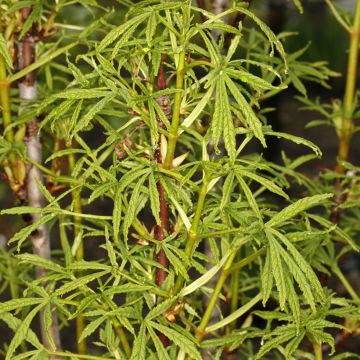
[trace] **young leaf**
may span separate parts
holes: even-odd
[[[113,220],[113,231],[114,241],[117,245],[119,242],[119,235],[121,218],[122,208],[122,198],[123,194],[120,190],[120,186],[118,185],[116,189],[116,191],[114,199]]]
[[[146,336],[146,327],[145,323],[141,323],[140,329],[136,338],[134,342],[130,360],[146,360],[146,347],[147,343]]]
[[[136,211],[140,194],[141,188],[147,177],[147,173],[145,176],[141,177],[139,181],[136,184],[133,191],[124,217],[123,226],[123,230],[124,240],[127,245],[128,239],[128,231],[136,215]],[[120,188],[120,183],[119,186]]]
[[[103,316],[101,316],[92,321],[86,326],[81,334],[80,339],[79,337],[78,342],[80,342],[82,341],[96,331],[99,326],[103,323],[106,318]]]
[[[270,251],[271,267],[274,279],[275,279],[276,286],[279,292],[279,304],[281,309],[284,310],[285,308],[285,303],[287,295],[286,288],[286,284],[284,274],[284,269],[281,258],[279,252],[278,245],[276,241],[273,236],[268,236],[269,245]]]
[[[25,318],[17,329],[17,330],[12,339],[7,350],[5,360],[11,360],[14,353],[18,347],[26,338],[28,334],[31,323],[33,319],[45,305],[44,300],[43,302],[39,304],[29,312],[29,313]]]
[[[152,322],[148,322],[149,325],[164,334],[172,341],[178,346],[179,346],[181,350],[188,354],[195,360],[201,360],[202,358],[200,354],[196,348],[194,343],[188,338],[176,331],[169,327],[150,321]]]
[[[149,194],[151,207],[152,213],[158,225],[161,223],[159,215],[160,211],[160,204],[159,195],[154,175],[152,172],[149,177]]]
[[[266,226],[273,227],[278,226],[282,224],[293,217],[309,208],[314,206],[318,206],[322,202],[327,199],[333,196],[333,194],[319,194],[321,195],[316,195],[309,197],[304,198],[299,200],[285,208],[271,218],[266,224]]]
[[[13,68],[13,64],[11,56],[8,49],[6,41],[3,36],[4,35],[0,34],[0,56],[4,59],[7,66],[11,69]]]
[[[158,334],[153,330],[151,326],[146,323],[147,328],[150,335],[152,339],[155,346],[157,352],[157,356],[158,360],[171,360],[171,359],[167,351],[162,343],[159,338]]]

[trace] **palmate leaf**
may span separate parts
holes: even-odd
[[[293,354],[299,347],[304,338],[306,333],[304,329],[301,329],[292,340],[289,341],[285,348],[284,355],[286,359],[290,359]]]
[[[240,107],[241,111],[248,126],[253,132],[256,138],[258,138],[262,145],[266,147],[265,139],[262,128],[262,124],[256,115],[254,111],[240,91],[236,84],[232,81],[228,75],[224,74],[224,80],[225,78],[226,85]]]
[[[322,287],[318,278],[307,261],[303,257],[291,242],[282,234],[278,231],[272,229],[271,232],[285,245],[287,249],[289,254],[291,254],[295,262],[305,275],[311,285],[312,290],[315,294],[318,300],[323,301],[325,300],[325,296]]]
[[[255,359],[262,359],[266,353],[267,353],[273,349],[275,349],[282,345],[284,343],[296,337],[297,335],[297,330],[295,325],[291,325],[289,326],[287,325],[282,327],[283,331],[275,336],[270,340],[265,342],[264,344],[256,355]]]
[[[122,210],[122,198],[123,194],[120,190],[120,186],[118,184],[116,191],[114,199],[113,218],[113,234],[115,243],[118,244],[119,242],[119,235],[121,218]]]
[[[285,198],[285,199],[289,199],[288,195],[277,185],[272,181],[268,180],[267,178],[263,177],[239,167],[238,168],[237,166],[236,171],[240,176],[245,176],[257,182],[262,185],[268,190]]]
[[[223,187],[223,192],[221,201],[220,205],[220,209],[222,209],[228,204],[231,197],[231,192],[232,194],[234,180],[235,176],[233,171],[231,171],[227,176],[224,182]]]
[[[83,341],[86,338],[96,331],[101,324],[105,321],[106,317],[105,316],[101,316],[90,322],[89,323],[84,329],[78,341],[79,342]]]
[[[270,54],[272,57],[274,52],[274,48],[277,48],[276,49],[282,58],[285,63],[286,68],[287,67],[287,63],[285,51],[281,42],[280,42],[276,36],[268,26],[253,13],[249,10],[242,7],[235,7],[239,12],[244,14],[255,22],[260,28],[269,40],[272,50]]]
[[[9,241],[9,243],[17,242],[17,247],[20,251],[20,248],[23,242],[30,236],[32,232],[36,230],[42,225],[47,223],[53,219],[54,219],[55,215],[54,213],[50,213],[52,214],[47,214],[41,217],[30,225],[22,229],[12,237]]]
[[[52,336],[51,331],[51,327],[53,323],[52,311],[54,310],[49,302],[48,304],[46,304],[43,311],[44,311],[44,317],[43,315],[44,321],[44,327],[47,339],[50,345],[50,349],[53,351],[56,351],[56,345]]]
[[[153,330],[151,326],[149,326],[146,322],[146,326],[153,342],[155,346],[157,353],[157,358],[160,360],[171,360],[171,359],[167,351],[162,343],[159,338],[158,334]]]
[[[140,325],[140,329],[136,338],[134,342],[131,356],[130,360],[146,360],[146,347],[147,343],[146,334],[146,326],[144,322]]]
[[[39,312],[46,304],[47,303],[43,301],[43,302],[39,304],[29,312],[29,313],[21,323],[20,325],[17,329],[7,350],[5,360],[11,360],[13,356],[14,353],[18,347],[26,338],[28,334],[31,323],[34,318]]]
[[[294,321],[296,325],[298,330],[300,329],[301,316],[301,312],[300,303],[299,297],[293,285],[291,277],[289,273],[285,271],[285,277],[287,289],[287,299],[289,307],[294,318]]]
[[[272,272],[275,282],[277,288],[279,293],[279,304],[281,309],[283,310],[285,309],[286,295],[286,289],[287,291],[285,276],[284,271],[285,269],[282,263],[282,259],[281,258],[278,250],[279,246],[273,236],[268,236],[269,245],[270,251],[270,260]]]
[[[156,183],[155,178],[153,173],[151,173],[149,177],[149,194],[151,210],[154,217],[158,225],[161,224],[160,215],[159,217],[160,209],[160,205],[159,194]]]
[[[322,194],[304,198],[299,200],[285,208],[271,218],[266,224],[268,227],[272,227],[279,226],[283,224],[287,221],[295,216],[311,207],[320,205],[324,200],[328,199],[334,195],[329,193],[327,194]]]
[[[179,346],[179,348],[187,354],[188,354],[195,360],[201,360],[202,358],[193,341],[191,340],[187,337],[177,331],[173,329],[168,326],[165,326],[158,323],[152,322],[154,321],[149,321],[148,324],[152,327],[164,334],[172,341],[173,341],[175,345]]]
[[[120,46],[118,46],[119,49],[122,44],[123,44],[123,36],[127,32],[129,28],[133,28],[133,31],[135,31],[136,27],[140,25],[150,14],[145,12],[127,21],[118,27],[109,32],[101,42],[97,48],[97,52],[101,52],[104,50],[115,41],[118,40],[118,45],[120,42]]]
[[[118,189],[121,193],[123,191],[137,179],[144,175],[148,174],[152,171],[151,170],[150,168],[144,168],[143,165],[140,165],[127,172],[123,175],[119,181],[118,188]]]
[[[80,119],[76,124],[73,130],[72,131],[71,136],[73,136],[78,132],[82,130],[88,126],[90,122],[95,116],[98,113],[109,103],[115,98],[116,94],[111,94],[106,96],[90,108],[88,112],[82,117]]]
[[[218,65],[221,63],[221,53],[218,46],[213,42],[211,42],[209,38],[204,31],[200,30],[199,33],[202,37],[205,43],[207,49],[209,53],[211,61],[211,63]]]
[[[109,273],[111,271],[111,267],[110,269],[103,271],[98,272],[87,275],[84,276],[71,281],[72,282],[67,282],[59,288],[55,290],[54,295],[59,296],[75,290],[82,287],[87,284],[99,278],[104,275]],[[87,268],[82,268],[83,270]]]
[[[230,161],[234,163],[236,156],[236,134],[230,107],[228,94],[227,93],[224,79],[221,74],[219,80],[220,84],[219,89],[216,91],[220,91],[221,111],[221,115],[220,115],[223,119],[223,135],[225,147],[227,151]]]
[[[246,83],[251,87],[258,91],[265,90],[285,89],[288,86],[284,85],[281,85],[277,86],[273,85],[267,81],[257,76],[252,74],[249,72],[244,70],[240,70],[229,68],[230,69],[226,69],[226,74],[231,78],[233,78],[239,80],[244,83]]]
[[[7,66],[11,69],[13,68],[13,65],[11,56],[8,49],[6,41],[3,36],[4,35],[0,34],[0,56],[4,59]]]
[[[158,305],[151,309],[149,313],[146,316],[146,320],[149,321],[156,318],[161,315],[167,310],[177,301],[177,297],[172,297],[159,303]]]
[[[153,12],[150,16],[150,17],[147,22],[146,33],[146,38],[148,46],[151,47],[153,37],[156,30],[157,24],[156,14],[154,13]]]
[[[224,120],[222,114],[222,107],[221,100],[222,102],[221,93],[222,88],[220,80],[216,82],[216,87],[215,104],[214,111],[211,123],[211,130],[212,136],[214,143],[214,147],[216,152],[219,152],[218,146],[221,136],[223,132],[223,128]]]
[[[152,1],[153,0],[145,1],[147,0],[138,2],[135,3],[139,6],[134,6],[130,9],[128,13],[130,14],[134,14],[147,12],[151,13],[154,11],[158,12],[171,9],[177,9],[183,5],[183,2],[176,1],[168,1],[163,3],[163,2],[158,0]],[[187,1],[184,1],[185,5]]]
[[[5,312],[2,312],[0,318],[1,316],[1,321],[5,322],[8,326],[9,328],[15,332],[16,332],[20,325],[21,325],[22,321],[10,313]],[[43,347],[36,334],[30,329],[29,329],[25,339],[28,342],[38,349],[42,349]]]
[[[290,299],[286,290],[289,286],[293,286],[290,281],[286,281],[287,271],[289,270],[291,274],[299,286],[307,302],[311,307],[314,312],[316,308],[315,294],[317,301],[324,301],[324,294],[318,280],[313,278],[315,275],[311,267],[307,264],[304,270],[300,267],[305,261],[300,254],[292,256],[281,246],[273,235],[271,231],[265,231],[270,245],[271,263],[276,285],[279,292],[279,300],[281,309],[285,310],[285,300],[289,301]],[[295,307],[296,303],[292,303],[290,307],[298,311]],[[290,295],[292,296],[293,290],[291,290]]]
[[[182,277],[187,281],[189,281],[189,276],[182,260],[178,257],[165,245],[161,247],[164,251],[168,259],[173,267],[176,274],[181,274]]]
[[[124,217],[123,224],[123,234],[125,243],[127,244],[128,240],[128,231],[136,215],[136,210],[139,204],[138,203],[139,197],[141,192],[141,188],[143,184],[148,176],[147,174],[143,176],[142,176],[138,182],[136,184],[132,192],[129,203],[126,210]],[[119,186],[120,188],[120,183]]]
[[[154,105],[155,101],[153,99],[149,99],[148,103],[149,107],[149,113],[150,125],[151,139],[152,144],[157,144],[159,136],[158,131],[158,124],[157,117],[155,111]]]
[[[267,250],[264,266],[262,270],[261,279],[261,285],[263,297],[262,303],[264,307],[270,297],[273,285],[273,279],[271,263],[271,252]]]
[[[0,314],[4,312],[9,312],[13,310],[24,308],[28,306],[31,306],[36,305],[44,301],[43,300],[42,298],[23,298],[21,299],[15,299],[9,300],[5,302],[0,303]]]
[[[244,180],[240,175],[236,174],[236,177],[245,195],[250,206],[260,221],[261,222],[263,221],[261,213],[259,207],[255,198],[249,187]]]
[[[62,273],[66,274],[66,270],[63,267],[56,263],[43,257],[33,254],[19,254],[21,255],[17,255],[17,257],[20,261],[20,263],[25,263],[40,267],[41,268],[49,270],[60,273]]]

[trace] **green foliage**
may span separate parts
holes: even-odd
[[[293,85],[307,109],[317,110],[326,118],[320,122],[339,128],[337,103],[326,106],[308,99],[305,85],[311,81],[327,87],[331,77],[338,76],[322,62],[307,63],[300,60],[306,48],[289,55],[286,50],[286,34],[276,35],[244,2],[236,1],[224,13],[216,15],[197,7],[190,1],[118,1],[113,10],[85,0],[54,2],[20,1],[0,1],[0,15],[9,25],[23,7],[32,6],[32,13],[17,31],[18,42],[35,26],[44,26],[44,19],[59,12],[85,8],[93,14],[92,31],[65,23],[56,24],[60,29],[49,44],[39,43],[40,55],[28,68],[15,72],[6,40],[7,29],[1,24],[0,53],[6,63],[9,81],[15,81],[34,70],[38,70],[40,98],[27,106],[21,105],[17,90],[12,91],[15,113],[11,128],[17,130],[31,122],[35,113],[42,118],[39,133],[46,145],[47,165],[28,163],[39,168],[48,179],[48,188],[38,180],[38,187],[47,202],[42,207],[16,206],[1,211],[2,215],[37,215],[33,222],[24,225],[8,242],[19,251],[0,249],[1,292],[13,297],[0,304],[0,319],[15,333],[9,344],[3,344],[6,359],[64,358],[79,359],[202,359],[206,350],[216,359],[224,352],[235,350],[248,358],[298,358],[307,352],[305,343],[328,344],[335,352],[335,343],[330,329],[345,329],[340,319],[359,321],[359,299],[343,299],[319,283],[318,272],[342,274],[337,262],[344,253],[359,249],[354,237],[360,230],[354,219],[359,219],[359,169],[345,162],[345,168],[356,176],[327,172],[314,179],[308,178],[297,169],[305,163],[321,156],[321,150],[310,141],[290,134],[273,131],[264,114],[262,102]],[[74,319],[85,319],[85,324],[76,342],[88,341],[88,354],[71,354],[65,344],[63,351],[57,350],[51,333],[52,311],[57,313],[61,323],[61,334],[67,333]],[[313,152],[296,159],[283,158],[283,164],[273,163],[251,149],[250,144],[265,148],[269,138],[274,136],[288,140]],[[45,223],[51,228],[53,252],[51,260],[31,253],[29,237]],[[29,161],[23,139],[11,141],[0,137],[0,160],[3,168],[13,154],[25,162]],[[337,194],[334,179],[350,191],[341,206],[345,214],[340,224],[329,221]],[[43,344],[32,329],[39,313],[50,345]],[[219,319],[208,327],[207,311],[212,305],[220,312]],[[248,18],[245,24],[228,24],[225,15],[234,17],[240,13]],[[236,298],[233,308],[224,307],[227,297]],[[265,327],[253,321],[256,316],[265,319]],[[44,270],[40,278],[33,277],[40,268]],[[302,13],[301,1],[296,0],[295,4]],[[83,245],[86,257],[78,256]],[[200,12],[204,14],[206,21],[200,21]]]

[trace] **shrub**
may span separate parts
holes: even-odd
[[[0,139],[2,168],[18,204],[2,214],[22,215],[26,223],[10,240],[8,249],[1,249],[2,292],[11,299],[0,304],[1,320],[15,333],[10,342],[3,344],[5,359],[186,359],[219,358],[223,355],[244,358],[322,358],[322,354],[335,351],[333,334],[345,334],[359,318],[359,297],[342,272],[339,262],[343,254],[359,249],[352,238],[360,227],[351,225],[358,219],[358,169],[347,162],[351,137],[356,130],[357,100],[355,88],[360,28],[360,1],[357,5],[353,20],[327,0],[337,20],[350,34],[349,64],[344,102],[335,101],[330,105],[308,100],[304,82],[325,85],[336,75],[324,62],[309,63],[300,59],[306,48],[288,54],[285,49],[289,32],[276,35],[250,8],[251,1],[235,1],[220,13],[208,11],[203,2],[146,0],[141,2],[119,1],[114,10],[93,1],[52,1],[1,1],[0,76],[3,135]],[[320,149],[309,140],[272,130],[263,102],[294,85],[306,107],[320,112],[326,124],[333,126],[339,136],[339,155],[335,171],[328,170],[310,179],[298,169],[322,154]],[[294,160],[283,155],[283,163],[267,161],[261,153],[272,137],[287,139],[309,151]],[[83,27],[68,24],[74,10],[93,12],[93,19]],[[346,299],[326,285],[326,276],[337,275],[351,297]],[[76,351],[62,341],[76,322]],[[35,332],[33,325],[39,314],[41,332]],[[299,0],[293,2],[303,11]],[[48,158],[42,165],[42,153]]]

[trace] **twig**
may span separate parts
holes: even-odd
[[[81,342],[79,340],[85,328],[85,319],[80,313],[76,318],[76,329],[77,345],[77,349],[79,354],[87,354],[87,345],[85,337]],[[81,189],[77,188],[72,191],[73,207],[74,212],[80,214],[82,213],[81,197],[80,195]],[[80,229],[82,222],[82,218],[76,214],[74,217],[74,239],[77,239],[78,236],[81,236]],[[76,251],[75,257],[77,261],[82,261],[84,257],[84,248],[82,238]],[[69,162],[69,169],[71,173],[74,170],[75,164],[75,157],[73,153],[70,153],[68,158]]]
[[[155,225],[155,239],[161,241],[165,239],[166,235],[169,231],[169,212],[164,189],[159,179],[156,185],[159,194],[160,212],[159,210],[160,225]],[[169,261],[163,249],[161,249],[156,255],[157,261],[161,264],[163,268],[156,268],[156,283],[160,288],[168,276],[167,270],[169,267]],[[164,56],[162,59],[157,80],[157,89],[161,90],[165,89],[167,85],[164,68]],[[161,151],[161,139],[160,137],[155,152],[156,162],[161,166],[163,165],[163,161]],[[166,348],[169,344],[169,340],[163,333],[157,333],[162,343]],[[162,102],[160,98],[157,102],[164,106],[168,106],[169,102]],[[163,127],[162,121],[158,118],[159,126]],[[170,109],[164,109],[164,113],[167,114]]]

